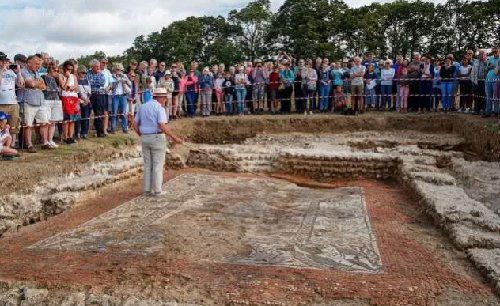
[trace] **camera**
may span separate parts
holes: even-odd
[[[10,70],[14,70],[18,68],[18,65],[16,64],[10,64],[9,67]]]

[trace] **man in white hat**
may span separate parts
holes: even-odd
[[[166,89],[159,87],[153,93],[153,100],[148,103],[142,105],[138,110],[134,120],[134,129],[141,138],[143,156],[144,160],[144,193],[148,195],[158,196],[165,195],[162,190],[163,176],[163,171],[165,160],[165,153],[167,149],[167,143],[165,134],[169,136],[175,143],[182,144],[183,140],[178,137],[166,126],[167,120],[164,108],[168,93]]]

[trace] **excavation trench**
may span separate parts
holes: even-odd
[[[32,221],[58,216],[13,234],[12,228],[31,223],[33,212],[17,210],[8,234],[0,242],[0,276],[7,281],[4,292],[24,301],[58,303],[73,299],[87,304],[96,303],[126,304],[137,301],[151,304],[170,301],[199,305],[258,305],[268,303],[276,305],[320,305],[325,302],[337,301],[382,305],[394,304],[493,305],[499,302],[490,292],[491,288],[498,290],[498,258],[500,254],[500,204],[493,185],[500,182],[498,134],[484,128],[476,121],[467,122],[453,116],[401,117],[389,115],[358,117],[255,117],[176,121],[170,126],[188,140],[188,144],[172,148],[166,159],[166,198],[139,197],[141,157],[137,149],[120,161],[103,166],[100,176],[79,174],[80,184],[70,188],[58,181],[38,193],[48,199],[38,201],[44,216]],[[446,233],[446,238],[434,229],[427,216]],[[58,263],[65,265],[51,272],[45,268]],[[483,277],[492,283],[493,287],[485,286]],[[21,265],[32,262],[28,271]],[[119,192],[120,196],[113,199],[112,192]],[[465,253],[472,263],[462,260]],[[473,269],[475,264],[483,276]],[[14,207],[23,207],[19,200]]]

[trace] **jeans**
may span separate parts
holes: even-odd
[[[225,109],[227,114],[232,114],[233,112],[233,96],[231,93],[230,95],[226,95],[224,96],[225,102]]]
[[[256,111],[260,108],[263,108],[264,104],[265,83],[258,83],[260,84],[255,84],[253,85],[252,94],[253,105],[254,111]]]
[[[75,134],[81,136],[86,135],[84,136],[88,135],[89,131],[90,116],[92,108],[91,109],[91,104],[83,105],[85,104],[80,104],[81,118],[81,120],[77,121],[75,124]]]
[[[114,131],[116,130],[117,121],[117,117],[120,116],[121,118],[121,126],[123,131],[126,131],[128,128],[127,116],[126,112],[128,104],[127,96],[125,95],[114,95],[112,98],[112,105],[111,126],[111,130]],[[118,110],[120,110],[120,113],[118,113]]]
[[[486,101],[485,114],[487,115],[491,115],[492,111],[492,109],[494,113],[498,113],[498,101],[495,101],[495,92],[496,82],[486,81],[485,84]]]
[[[366,87],[365,88],[365,101],[366,105],[373,106],[376,104],[376,96],[375,87],[370,89]]]
[[[209,116],[211,112],[212,95],[212,91],[211,89],[207,89],[201,92],[202,116]]]
[[[237,100],[237,112],[238,114],[242,114],[244,111],[244,101],[246,97],[247,93],[247,92],[246,88],[236,88]]]
[[[165,154],[167,146],[166,138],[164,134],[154,134],[150,135],[141,135],[142,150],[144,161],[144,192],[151,192],[156,193],[161,191],[163,180],[163,171],[165,160]]]
[[[319,101],[320,101],[319,108],[320,111],[324,111],[328,110],[328,100],[330,92],[330,86],[321,83],[319,88],[319,92],[320,96]]]
[[[187,107],[187,112],[188,116],[192,117],[195,116],[196,112],[196,93],[193,91],[189,91],[186,93]]]
[[[392,85],[381,85],[381,109],[385,109],[387,104],[387,108],[390,109],[391,109],[392,103],[391,104],[392,96]]]
[[[441,85],[442,101],[442,108],[445,110],[449,110],[452,106],[453,93],[454,83],[453,81],[442,81]]]

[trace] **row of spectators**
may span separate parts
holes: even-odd
[[[331,63],[328,59],[295,59],[282,52],[276,62],[247,62],[227,67],[223,64],[206,67],[200,71],[198,63],[194,60],[187,68],[180,61],[167,66],[165,62],[132,60],[126,70],[120,62],[109,66],[106,58],[92,60],[86,68],[72,59],[59,64],[44,53],[28,56],[17,54],[11,62],[5,54],[0,52],[0,113],[6,123],[0,126],[3,139],[3,148],[22,146],[29,152],[37,152],[32,142],[32,131],[35,126],[42,149],[55,149],[58,145],[54,139],[57,129],[61,143],[72,144],[88,137],[92,119],[97,137],[104,137],[119,130],[126,134],[137,106],[150,101],[152,92],[160,87],[168,94],[164,107],[168,118],[175,119],[185,116],[221,114],[234,115],[270,113],[275,114],[295,112],[309,114],[317,112],[362,113],[368,109],[407,111],[459,111],[487,116],[499,113],[499,50],[494,48],[489,56],[485,50],[479,50],[476,58],[474,52],[468,51],[466,56],[458,62],[451,54],[442,59],[416,53],[411,60],[398,55],[394,62],[390,60],[376,61],[371,53],[345,60]],[[22,139],[16,136],[23,133]]]

